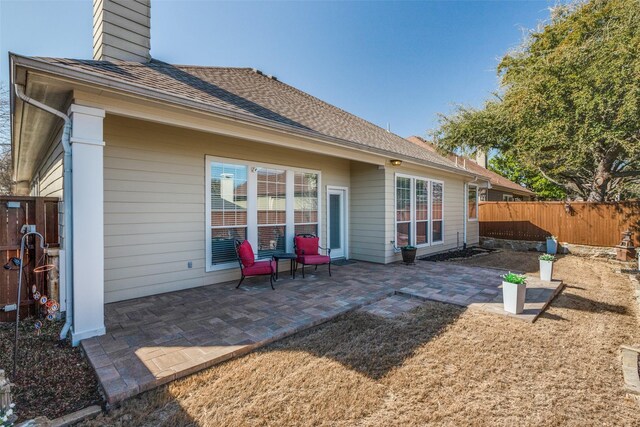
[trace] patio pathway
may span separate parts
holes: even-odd
[[[105,321],[107,332],[104,336],[83,340],[81,344],[100,381],[108,402],[112,404],[180,377],[185,376],[332,319],[353,310],[372,304],[367,311],[374,314],[392,316],[410,310],[425,300],[436,300],[502,314],[500,280],[501,270],[420,261],[412,267],[399,264],[383,265],[361,262],[333,268],[333,277],[329,277],[325,268],[320,267],[316,273],[292,280],[281,274],[273,292],[264,278],[247,279],[240,289],[235,290],[235,282],[202,287],[105,305]],[[561,282],[546,284],[531,279],[524,314],[515,316],[532,322],[561,288]]]
[[[386,318],[395,318],[416,308],[424,304],[424,300],[405,295],[395,294],[394,295],[361,307],[358,311]]]
[[[556,295],[561,291],[564,283],[560,280],[554,280],[550,282],[541,281],[537,276],[527,275],[526,299],[523,313],[515,315],[504,311],[500,276],[507,272],[497,269],[487,268],[465,267],[461,270],[459,265],[439,262],[436,268],[429,268],[428,277],[424,277],[423,281],[398,289],[396,294],[424,300],[430,300],[453,304],[496,314],[504,315],[530,322],[534,322]]]

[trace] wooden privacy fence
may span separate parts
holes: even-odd
[[[18,272],[14,270],[7,270],[2,267],[11,261],[11,257],[19,257],[20,245],[22,236],[21,229],[24,224],[35,225],[38,232],[42,234],[50,247],[58,246],[58,198],[6,196],[0,196],[0,307],[10,304],[15,304],[18,284]],[[31,235],[26,245],[28,253],[25,257],[23,283],[20,302],[21,316],[33,312],[32,308],[34,302],[31,298],[31,285],[35,284],[39,292],[43,292],[46,288],[46,274],[36,274],[32,271],[36,266],[36,262],[42,258],[43,253],[39,242]],[[15,319],[15,311],[6,312],[0,312],[0,321],[9,321]]]
[[[640,246],[640,200],[630,202],[606,203],[573,202],[569,203],[561,202],[481,202],[479,208],[480,236],[485,237],[516,240],[541,241],[552,235],[556,236],[560,242],[595,246],[610,247],[618,245],[621,240],[621,233],[630,228],[634,233],[635,246]]]

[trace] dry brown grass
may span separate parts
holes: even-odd
[[[386,320],[368,314],[354,313],[277,343],[262,350],[194,375],[128,401],[120,408],[94,421],[93,425],[196,425],[211,426],[234,425],[474,425],[640,425],[640,407],[624,393],[618,350],[620,344],[637,342],[639,337],[635,303],[628,278],[614,272],[615,266],[604,261],[565,256],[556,263],[556,274],[569,285],[535,324],[438,303],[429,303],[400,319]],[[468,264],[537,271],[536,254],[498,253],[461,262]]]

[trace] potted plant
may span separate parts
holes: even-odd
[[[554,255],[548,254],[544,254],[539,257],[540,265],[540,279],[544,281],[552,281],[553,265],[555,259]]]
[[[402,247],[401,246],[401,250],[403,261],[406,265],[410,265],[415,263],[415,261],[417,249],[415,246],[407,245]]]
[[[557,237],[552,235],[546,238],[546,249],[547,254],[555,255],[557,252],[558,245],[557,244]]]
[[[510,272],[502,276],[503,299],[505,311],[514,314],[518,314],[523,312],[526,294],[526,276]]]

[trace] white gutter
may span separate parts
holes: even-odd
[[[52,114],[64,120],[64,125],[61,139],[64,152],[64,161],[63,159],[64,173],[63,177],[64,235],[65,263],[66,313],[66,320],[63,328],[60,334],[60,339],[65,339],[71,327],[73,319],[73,284],[72,273],[73,269],[72,252],[72,205],[71,200],[72,196],[71,181],[72,176],[71,161],[72,154],[70,138],[72,125],[71,119],[65,114],[53,108],[27,96],[18,84],[14,84],[15,92],[16,96],[26,103]]]

